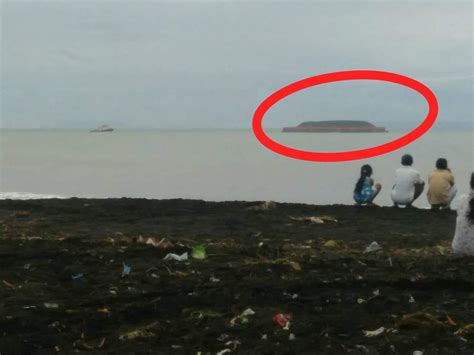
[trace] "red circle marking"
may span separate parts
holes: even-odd
[[[292,158],[301,160],[323,162],[333,162],[363,159],[385,154],[400,148],[416,140],[429,130],[434,123],[438,113],[438,103],[435,95],[427,86],[411,78],[398,74],[388,72],[368,70],[354,70],[329,73],[310,77],[290,84],[278,90],[265,99],[258,107],[255,112],[253,117],[252,128],[257,139],[266,147],[276,153]],[[421,94],[426,100],[429,106],[428,114],[421,124],[407,134],[390,142],[369,148],[358,150],[335,152],[315,152],[296,149],[283,145],[273,140],[266,135],[262,127],[262,121],[266,112],[276,103],[290,95],[306,88],[322,84],[349,80],[374,80],[390,82],[405,86],[414,90]]]

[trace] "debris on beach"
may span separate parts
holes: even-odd
[[[293,317],[292,313],[278,313],[273,316],[273,318],[274,322],[282,327],[283,329],[288,330],[289,330],[292,319],[293,321]]]
[[[202,244],[198,244],[200,245],[196,245],[192,251],[191,256],[195,259],[202,260],[207,258],[207,254],[205,248]]]
[[[9,229],[0,224],[0,255],[4,263],[0,283],[0,309],[4,309],[4,330],[0,339],[0,348],[15,353],[36,353],[39,349],[45,353],[145,353],[151,349],[156,353],[227,353],[350,353],[410,354],[418,350],[426,354],[463,353],[474,348],[474,320],[468,311],[474,308],[474,299],[471,292],[473,259],[452,259],[450,251],[443,255],[436,246],[450,247],[455,211],[436,215],[424,210],[401,211],[388,208],[358,210],[349,206],[320,206],[281,203],[271,211],[251,212],[246,209],[252,202],[213,202],[182,200],[137,200],[133,199],[93,200],[93,207],[84,210],[82,199],[60,201],[0,201],[0,218]],[[8,220],[12,210],[30,210],[38,222],[33,225]],[[314,223],[308,220],[294,221],[287,217],[320,216],[338,216],[339,222]],[[207,256],[205,260],[193,259],[191,253],[196,245],[204,245]],[[364,249],[375,240],[384,250],[365,254]],[[275,322],[273,315],[290,312],[293,318]],[[129,275],[121,279],[123,263],[132,268]],[[408,317],[416,312],[427,313],[433,317]],[[156,321],[157,325],[151,329],[142,326]],[[176,258],[162,259],[169,253],[175,253]],[[61,234],[67,238],[62,242],[54,237]],[[43,239],[28,240],[35,235]]]
[[[445,324],[432,315],[428,313],[418,312],[419,313],[407,314],[402,316],[397,322],[397,326],[400,328],[408,328],[429,327],[435,327],[441,328],[445,326]]]
[[[235,325],[236,324],[244,324],[249,322],[248,316],[255,315],[255,313],[251,308],[247,308],[247,309],[237,316],[231,319],[230,322],[231,327]]]
[[[77,280],[80,279],[84,277],[84,273],[79,273],[71,275],[71,279],[73,280]]]
[[[341,248],[341,246],[337,241],[333,240],[327,240],[323,245],[324,248],[329,249],[337,249]]]
[[[368,245],[365,250],[364,253],[372,253],[377,252],[382,250],[382,247],[375,241],[374,241]]]
[[[148,338],[153,337],[156,335],[152,332],[148,330],[154,327],[158,324],[158,322],[154,322],[150,324],[122,334],[119,337],[120,340],[131,340],[141,338]]]
[[[363,330],[364,335],[367,337],[375,337],[385,332],[385,327],[381,327],[377,329],[372,331],[367,330]]]
[[[11,289],[15,289],[16,287],[15,285],[5,280],[2,280],[3,284],[8,288]]]
[[[335,217],[329,216],[313,216],[297,217],[289,216],[290,219],[297,221],[310,222],[316,224],[323,224],[326,222],[332,222],[337,223],[338,221]]]
[[[123,266],[122,271],[122,278],[129,275],[131,271],[131,267],[127,265],[123,262],[122,265]]]
[[[161,240],[157,240],[157,238],[153,237],[149,237],[147,238],[140,235],[137,240],[138,243],[140,243],[153,246],[154,247],[160,249],[167,249],[173,246],[173,243],[163,238]]]
[[[474,336],[474,323],[472,324],[468,324],[464,326],[457,330],[454,334],[456,335],[465,336],[470,335]]]
[[[178,255],[173,253],[169,253],[162,259],[165,260],[171,260],[180,261],[184,261],[188,260],[188,253],[186,252],[180,255]]]
[[[268,210],[276,208],[277,205],[276,202],[272,201],[267,201],[255,206],[253,206],[247,207],[247,210],[262,211]]]

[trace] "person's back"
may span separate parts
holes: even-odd
[[[408,155],[404,155],[402,158],[402,167],[398,168],[395,173],[395,183],[391,192],[391,198],[395,205],[405,205],[410,206],[423,190],[424,183],[418,171],[411,167],[413,161],[412,157]]]
[[[467,196],[463,196],[457,210],[457,216],[455,234],[452,244],[453,253],[460,256],[467,255],[474,256],[474,174],[472,172],[470,186],[471,184],[471,193]]]
[[[428,200],[433,209],[442,208],[448,208],[455,195],[457,191],[456,187],[454,185],[454,177],[447,165],[447,160],[443,158],[439,158],[436,163],[436,169],[430,174],[428,182],[429,184],[428,192],[427,194]]]

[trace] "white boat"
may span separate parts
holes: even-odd
[[[113,132],[114,130],[114,129],[107,125],[102,125],[96,129],[89,131],[92,132],[97,132],[101,133],[102,132]]]

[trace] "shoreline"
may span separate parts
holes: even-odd
[[[0,200],[0,281],[0,306],[4,333],[0,340],[0,347],[5,353],[50,352],[58,348],[63,352],[91,350],[97,352],[216,353],[230,347],[236,352],[265,353],[342,353],[366,351],[373,353],[411,353],[416,350],[441,353],[465,353],[474,349],[474,334],[459,329],[474,322],[469,310],[474,309],[472,260],[452,257],[450,245],[454,233],[455,211],[436,213],[422,209],[367,208],[339,205],[320,206],[307,204],[246,202],[208,202],[200,200],[94,199],[46,200]],[[288,331],[271,320],[276,313],[292,313],[293,318]],[[192,249],[200,243],[205,247],[208,258],[201,260],[191,258]],[[242,323],[231,325],[231,320],[249,308],[254,312]],[[186,252],[190,258],[183,262],[162,260],[169,253],[180,255]],[[376,240],[382,250],[366,253],[366,248]],[[122,277],[123,264],[131,267],[131,272]],[[381,334],[371,337],[365,334],[383,328]],[[424,321],[417,321],[413,314],[423,315]],[[159,246],[143,243],[149,239]]]

